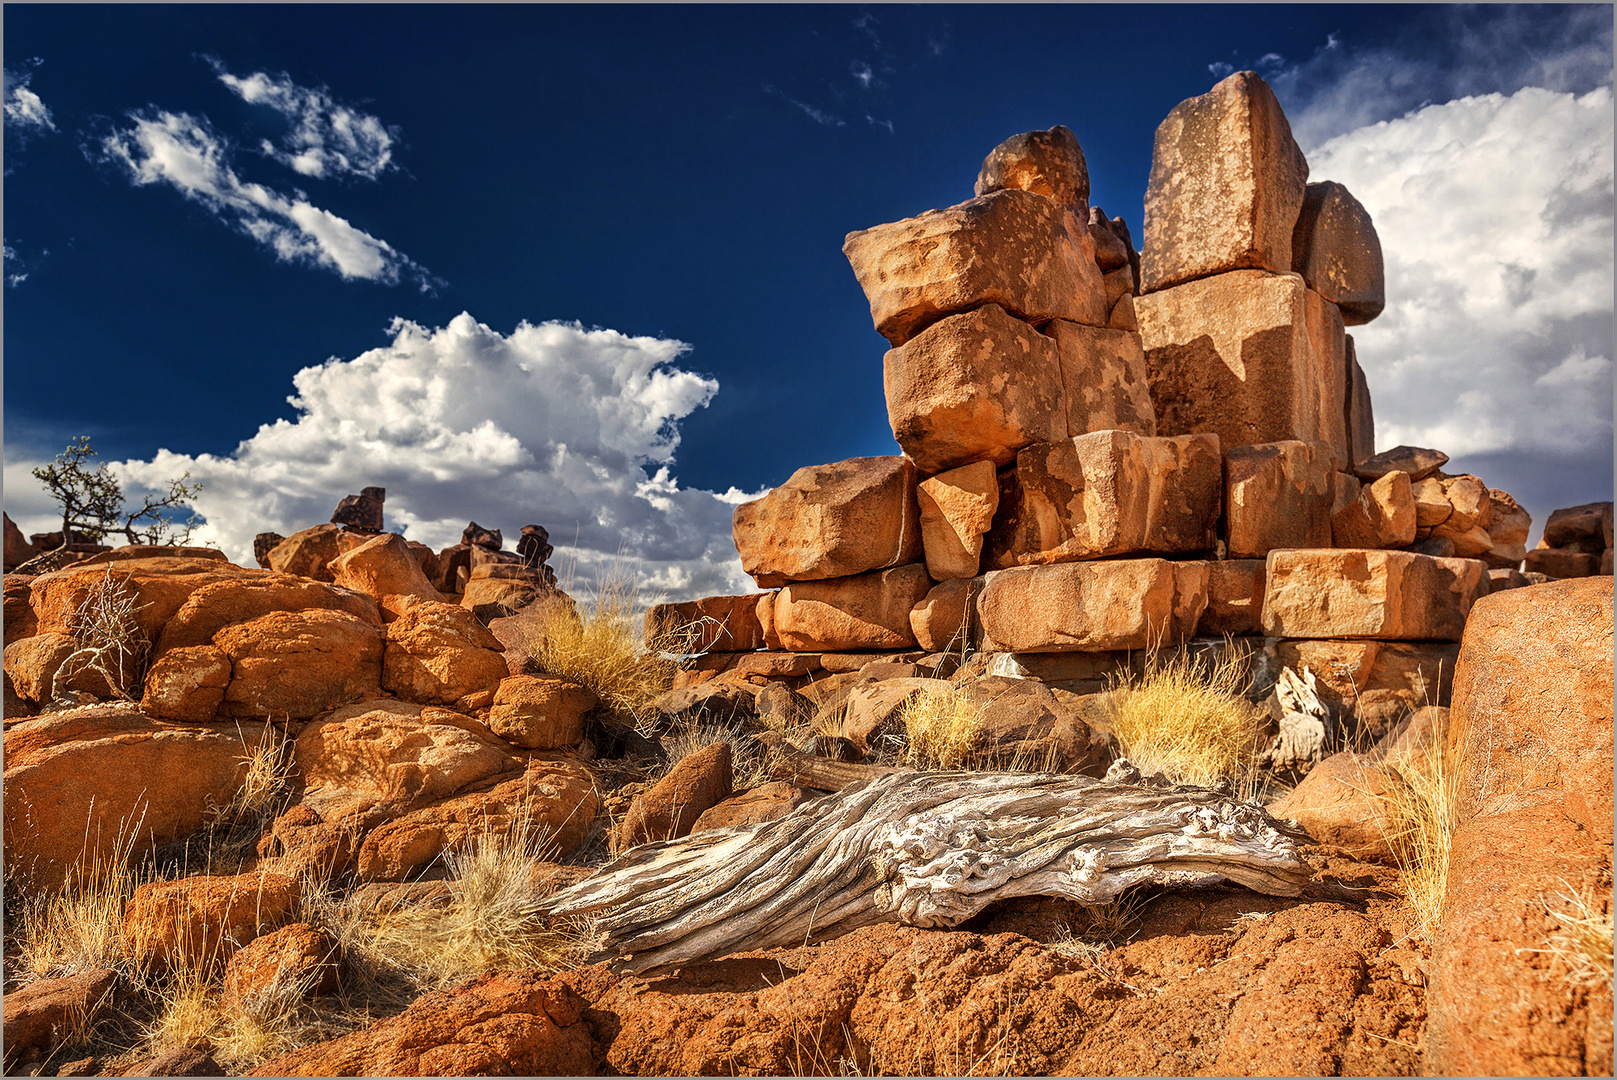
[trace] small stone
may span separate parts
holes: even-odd
[[[383,527],[383,509],[385,498],[385,489],[378,487],[366,487],[357,495],[346,496],[339,503],[331,518],[331,523],[367,533],[380,533]]]
[[[1051,198],[1088,217],[1089,176],[1083,152],[1073,132],[1062,124],[1043,131],[1034,131],[1012,136],[993,149],[983,161],[973,192],[979,197],[1004,189],[1020,189]]]
[[[622,850],[647,842],[674,839],[687,835],[704,812],[728,799],[732,793],[732,752],[729,742],[717,742],[682,759],[653,787],[635,798],[620,828],[616,846]]]

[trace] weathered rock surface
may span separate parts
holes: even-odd
[[[896,441],[921,472],[936,473],[981,460],[1007,465],[1022,446],[1066,436],[1062,359],[1057,339],[1008,314],[999,304],[989,303],[962,313],[946,316],[885,355],[884,386],[890,424]]]
[[[782,781],[771,781],[745,792],[733,796],[704,811],[692,825],[691,832],[696,833],[709,829],[741,827],[778,819],[817,794]]]
[[[600,1055],[591,1024],[582,1017],[583,1003],[570,988],[529,971],[486,975],[448,990],[433,991],[416,1000],[404,1012],[341,1038],[290,1051],[263,1062],[252,1075],[282,1076],[595,1076]]]
[[[1374,319],[1385,307],[1385,278],[1383,257],[1379,239],[1369,213],[1344,185],[1331,181],[1308,184],[1293,234],[1291,269],[1301,274],[1309,287],[1340,308],[1345,325],[1362,325]]]
[[[1015,469],[1003,487],[1001,506],[985,548],[986,565],[1001,568],[1149,552],[1178,553],[1212,548],[1221,501],[1222,461],[1217,438],[1210,435],[1146,438],[1122,431],[1103,431],[1058,442],[1032,445],[1019,452]]]
[[[1284,273],[1292,269],[1293,232],[1304,198],[1309,165],[1294,140],[1288,122],[1270,87],[1252,71],[1231,74],[1205,94],[1177,104],[1157,129],[1145,204],[1145,239],[1142,287],[1146,293],[1232,270],[1252,268]],[[1231,446],[1270,440],[1256,438],[1230,441]]]
[[[917,562],[922,558],[914,465],[903,457],[854,458],[830,465],[804,467],[763,498],[738,505],[734,513],[734,538],[745,571],[766,588],[787,582],[846,577],[868,571]]]
[[[170,649],[156,660],[146,674],[141,710],[156,719],[191,722],[206,722],[218,714],[231,679],[232,671],[229,655],[211,644]]]
[[[55,888],[81,870],[109,864],[120,838],[137,850],[188,836],[202,828],[213,811],[229,804],[239,790],[250,752],[266,736],[261,724],[173,725],[157,722],[124,705],[92,705],[61,711],[10,725],[5,732],[4,823],[6,872],[41,888]]]
[[[1073,132],[1063,125],[1056,125],[1044,131],[1032,131],[1012,136],[994,148],[984,160],[974,187],[974,194],[980,197],[1000,190],[1019,189],[1046,196],[1088,217],[1089,178],[1084,154]]]
[[[1266,562],[1262,559],[1232,559],[1208,562],[1208,601],[1196,629],[1196,636],[1244,635],[1262,632],[1262,609],[1266,578]]]
[[[311,609],[300,611],[278,611],[223,628],[213,636],[213,642],[229,659],[233,674],[220,708],[220,715],[245,718],[306,718],[352,702],[379,697],[383,655],[383,636],[373,623],[343,611]]]
[[[918,487],[919,520],[928,574],[937,581],[974,577],[978,572],[984,534],[989,530],[999,503],[999,488],[997,474],[992,462],[981,461],[941,473],[921,482]]]
[[[378,534],[382,529],[385,498],[385,488],[372,486],[363,488],[358,495],[349,495],[340,500],[331,518],[333,524],[349,527],[364,533]]]
[[[1336,464],[1335,454],[1326,443],[1289,440],[1224,449],[1224,491],[1223,508],[1228,556],[1232,559],[1261,559],[1275,548],[1318,548],[1331,546],[1331,517],[1334,495],[1333,474]]]
[[[901,345],[942,317],[996,303],[1016,317],[1038,325],[1054,318],[1092,325],[1105,324],[1104,292],[1087,227],[1067,206],[1031,192],[1003,189],[943,210],[848,234],[842,247],[868,299],[875,328],[894,345]]]
[[[1386,640],[1459,640],[1472,603],[1489,589],[1484,563],[1469,559],[1439,559],[1404,551],[1344,550],[1279,550],[1269,553],[1263,616],[1267,635],[1297,638],[1376,638]]]
[[[1352,471],[1362,480],[1372,482],[1389,472],[1400,471],[1409,474],[1412,483],[1425,479],[1440,469],[1449,459],[1447,455],[1436,450],[1401,445],[1359,462]]]
[[[221,998],[227,1005],[246,1006],[272,998],[306,998],[334,992],[338,987],[342,971],[342,958],[338,941],[327,931],[300,921],[259,936],[235,953],[225,967]]]
[[[765,647],[764,633],[758,617],[759,602],[764,594],[755,593],[741,596],[713,596],[681,603],[652,605],[645,615],[644,639],[650,647],[682,653],[748,651]]]
[[[281,573],[298,575],[328,582],[334,580],[328,564],[345,552],[365,542],[369,537],[345,530],[340,525],[328,523],[301,530],[282,540],[267,552],[264,560],[268,569]]]
[[[1206,604],[1207,564],[1200,564],[1199,586],[1195,575],[1176,575],[1176,565],[1162,559],[1145,558],[1019,567],[989,574],[977,606],[987,649],[1018,652],[1051,652],[1141,649],[1182,640],[1192,633]]]
[[[919,647],[932,652],[957,651],[975,635],[975,599],[981,592],[985,580],[980,576],[967,579],[956,579],[942,582],[928,591],[924,597],[910,612],[909,623]]]
[[[1546,522],[1543,538],[1544,545],[1553,548],[1574,548],[1588,553],[1597,554],[1611,546],[1613,502],[1605,501],[1554,510]]]
[[[795,652],[897,649],[917,645],[910,624],[909,613],[926,595],[933,585],[924,565],[910,565],[835,580],[792,583],[780,589],[775,602],[775,630],[785,648]]]
[[[254,872],[229,876],[200,875],[144,884],[137,888],[125,908],[121,942],[125,954],[139,970],[221,968],[242,947],[261,934],[293,922],[301,899],[301,884],[289,875],[270,872]]]
[[[517,675],[507,677],[500,682],[488,718],[488,726],[493,733],[518,746],[530,749],[549,750],[577,746],[584,738],[584,718],[599,702],[597,695],[585,687],[557,677]]]
[[[404,597],[412,597],[427,601],[443,601],[443,597],[423,572],[421,564],[402,536],[394,532],[376,536],[330,560],[327,565],[335,584],[372,597],[384,611],[397,615]]]
[[[1355,464],[1369,459],[1376,451],[1373,405],[1365,375],[1357,360],[1354,342],[1351,335],[1345,335],[1345,352],[1347,369],[1346,396],[1346,421],[1349,458],[1343,465],[1350,468]]]
[[[35,550],[21,531],[6,514],[3,520],[4,532],[3,565],[7,571],[26,562],[36,554]]]
[[[471,694],[494,689],[508,673],[502,645],[466,608],[447,602],[428,600],[410,604],[386,629],[381,678],[381,689],[402,699],[423,704],[451,704]]]
[[[1119,429],[1147,437],[1157,435],[1156,411],[1151,397],[1149,377],[1140,337],[1133,329],[1103,328],[1055,319],[1044,330],[1056,342],[1065,412],[1065,429],[1057,434],[1074,437],[1092,432]]]
[[[376,602],[367,595],[330,584],[316,582],[291,575],[256,571],[237,571],[188,589],[181,602],[169,609],[171,616],[159,623],[161,633],[154,637],[157,657],[173,648],[217,643],[214,637],[228,627],[238,626],[267,615],[323,611],[343,612],[373,627],[379,644],[382,624]]]
[[[621,850],[651,841],[669,840],[688,835],[702,814],[730,798],[732,791],[732,752],[729,742],[717,742],[682,759],[652,788],[636,797],[622,823],[617,836],[617,848]]]
[[[1600,1074],[1612,1068],[1612,998],[1609,978],[1580,985],[1564,960],[1548,952],[1551,936],[1568,931],[1574,895],[1589,890],[1600,907],[1610,903],[1612,824],[1612,584],[1607,578],[1554,583],[1492,595],[1478,603],[1466,632],[1456,677],[1449,745],[1465,764],[1459,777],[1456,825],[1444,908],[1433,949],[1431,1011],[1425,1066],[1432,1074]]]
[[[50,1050],[59,1044],[70,1029],[88,1024],[117,989],[120,979],[118,972],[98,968],[63,977],[38,980],[8,992],[4,996],[3,1040],[7,1061],[19,1061],[31,1050]]]
[[[15,583],[19,597],[25,594],[33,615],[33,630],[7,617],[6,645],[27,633],[66,633],[70,613],[110,576],[135,599],[134,621],[140,636],[156,644],[168,624],[184,612],[188,600],[198,591],[228,589],[237,584],[258,584],[270,579],[285,583],[299,580],[236,567],[217,559],[188,556],[159,555],[147,558],[125,559],[113,564],[77,565]],[[184,643],[204,644],[208,638]]]
[[[1408,474],[1401,472],[1390,472],[1372,483],[1363,486],[1357,498],[1331,517],[1331,536],[1333,545],[1340,548],[1388,548],[1405,546],[1415,541],[1417,512]]]
[[[1160,435],[1215,432],[1224,446],[1236,447],[1291,439],[1324,442],[1343,460],[1347,459],[1345,338],[1337,309],[1306,287],[1299,275],[1240,270],[1190,282],[1137,298],[1136,307]]]

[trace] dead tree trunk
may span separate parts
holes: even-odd
[[[621,970],[636,971],[837,936],[863,926],[890,921],[925,927],[957,926],[995,900],[1022,895],[1063,896],[1085,904],[1104,904],[1135,884],[1202,885],[1228,880],[1267,894],[1297,896],[1310,875],[1295,846],[1300,835],[1253,804],[1240,804],[1225,791],[1140,780],[1138,771],[1120,759],[1104,780],[1047,774],[920,772],[885,775],[804,804],[782,818],[751,827],[713,830],[634,848],[580,883],[537,904],[553,914],[592,914],[603,946],[593,959],[613,959]]]

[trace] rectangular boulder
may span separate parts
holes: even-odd
[[[1207,570],[1176,573],[1177,564],[1164,559],[1147,558],[1018,567],[988,574],[977,606],[986,652],[1090,652],[1147,648],[1188,639],[1206,603]]]
[[[1361,638],[1414,641],[1459,641],[1472,603],[1489,592],[1485,563],[1472,559],[1435,557],[1404,551],[1349,549],[1345,550],[1275,550],[1268,555],[1263,615],[1265,634],[1291,638]]]
[[[1233,636],[1262,633],[1262,609],[1265,586],[1265,560],[1253,558],[1212,561],[1207,563],[1208,571],[1207,603],[1196,629],[1196,635],[1211,637],[1226,635]]]
[[[1106,324],[1105,290],[1086,223],[1060,202],[1025,190],[1006,189],[981,196],[954,206],[848,234],[842,247],[869,301],[875,329],[897,347],[942,318],[992,303],[1035,326],[1054,318],[1092,325]]]
[[[910,612],[924,599],[933,585],[924,565],[911,565],[833,580],[789,583],[776,594],[774,629],[785,649],[796,652],[889,650],[914,647],[917,643],[910,624]]]
[[[733,518],[733,536],[744,570],[764,589],[790,581],[817,580],[845,577],[876,569],[918,562],[922,557],[915,466],[905,457],[869,457],[798,469],[785,483],[759,499],[737,505]]]
[[[1238,560],[1263,559],[1272,548],[1315,548],[1331,546],[1331,520],[1335,489],[1333,476],[1337,456],[1325,442],[1281,441],[1229,448],[1224,453],[1224,529],[1228,558]]]
[[[1147,437],[1157,435],[1156,417],[1140,335],[1133,332],[1054,320],[1044,330],[1056,343],[1065,414],[1063,432],[1068,438],[1103,430],[1125,430]]]
[[[1309,168],[1272,89],[1252,71],[1242,71],[1225,78],[1205,94],[1185,100],[1173,108],[1156,131],[1151,170],[1146,193],[1142,288],[1147,293],[1229,270],[1255,268],[1284,272],[1292,269],[1293,232],[1304,198]]]
[[[1221,500],[1222,461],[1216,436],[1142,437],[1126,431],[1100,431],[1070,439],[1024,447],[1002,485],[1000,510],[985,547],[986,565],[996,568],[1091,559],[1135,553],[1182,553],[1212,548]]]
[[[1345,462],[1347,458],[1345,334],[1336,308],[1306,288],[1299,275],[1241,270],[1194,281],[1137,298],[1136,307],[1160,435],[1216,432],[1225,446],[1243,446],[1291,439],[1324,442]]]
[[[921,482],[918,487],[921,532],[926,563],[930,576],[939,581],[974,577],[978,573],[984,534],[989,531],[998,506],[999,488],[997,473],[992,462],[982,461],[947,471]]]
[[[1372,400],[1364,373],[1357,360],[1352,335],[1344,335],[1346,368],[1345,421],[1349,458],[1343,465],[1350,469],[1375,455],[1375,438]]]
[[[1301,274],[1310,287],[1340,308],[1346,325],[1361,325],[1372,321],[1385,307],[1384,263],[1381,245],[1369,213],[1344,185],[1331,181],[1307,184],[1293,233],[1291,269]]]
[[[644,640],[647,647],[687,653],[728,652],[747,652],[765,647],[765,637],[758,615],[759,600],[766,594],[756,593],[738,596],[714,596],[686,602],[654,605],[647,610],[644,623]]]

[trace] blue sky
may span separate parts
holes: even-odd
[[[1317,178],[1345,182],[1375,215],[1388,261],[1389,312],[1354,334],[1375,400],[1379,445],[1429,444],[1524,501],[1539,525],[1552,507],[1612,497],[1612,8],[1347,6],[163,6],[8,5],[4,12],[5,509],[27,531],[48,528],[50,507],[26,471],[84,432],[134,489],[191,470],[210,538],[244,562],[253,533],[322,523],[340,497],[372,483],[388,487],[388,525],[436,546],[452,542],[469,518],[508,531],[540,522],[586,575],[622,550],[639,559],[647,589],[677,598],[745,588],[727,528],[731,506],[809,464],[895,452],[880,389],[883,343],[839,247],[845,233],[968,199],[983,155],[1007,135],[1064,122],[1085,147],[1094,203],[1128,219],[1137,240],[1154,128],[1172,107],[1234,69],[1256,69],[1275,86]]]

